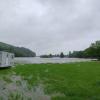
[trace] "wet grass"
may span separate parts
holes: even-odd
[[[43,84],[45,93],[51,96],[52,98],[52,100],[100,100],[100,62],[82,62],[80,63],[62,64],[33,64],[27,65],[29,64],[23,65],[18,65],[14,68],[9,69],[5,70],[0,70],[0,75],[5,74],[6,74],[13,71],[18,75],[22,76],[22,79],[28,81],[28,84],[30,84],[30,86],[34,86],[39,84]],[[15,98],[17,98],[16,95]],[[20,97],[19,95],[18,98]],[[19,82],[18,83],[19,85]]]
[[[23,97],[24,96],[20,96],[22,95],[18,93],[11,93],[8,98],[8,100],[24,100]]]
[[[9,77],[11,76],[6,77],[8,76],[4,76],[1,78],[9,84],[10,83],[12,83],[12,81]]]
[[[51,95],[53,100],[100,100],[100,62],[84,62],[80,63],[64,64],[40,64],[26,65],[22,65],[18,66],[14,69],[17,74],[22,76],[27,80],[29,84],[34,85],[35,83],[35,85],[39,83],[44,84],[45,88],[45,93]],[[61,95],[56,95],[57,93],[61,94]],[[63,97],[61,96],[63,94],[64,95]],[[32,76],[31,77],[31,78],[28,77]]]

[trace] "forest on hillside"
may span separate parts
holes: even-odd
[[[4,51],[14,53],[15,55],[15,57],[35,57],[36,55],[37,54],[29,49],[22,47],[18,47],[11,45],[1,42],[0,43],[0,51]]]

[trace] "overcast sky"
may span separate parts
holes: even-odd
[[[0,41],[3,42],[11,44],[17,46],[23,46],[28,48],[34,51],[38,54],[53,53],[58,53],[63,51],[66,53],[69,51],[78,50],[82,50],[86,48],[90,45],[90,43],[100,39],[100,0],[0,0]]]

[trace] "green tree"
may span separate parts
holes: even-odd
[[[60,54],[60,58],[64,58],[64,53],[62,51]]]

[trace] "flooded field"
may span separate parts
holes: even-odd
[[[18,76],[14,73],[15,74],[4,76],[2,76],[0,82],[0,100],[51,100],[50,97],[51,96],[49,96],[44,93],[44,89],[42,84],[38,84],[37,86],[33,86],[33,87],[29,85],[27,81],[25,80],[20,76]],[[30,79],[30,76],[29,77]]]
[[[99,95],[100,87],[100,63],[99,61],[97,62],[84,62],[60,64],[21,64],[21,65],[19,64],[14,67],[8,69],[4,69],[0,70],[0,100],[100,100],[100,93]]]
[[[91,59],[87,59],[75,58],[56,58],[58,57],[54,58],[46,58],[32,57],[18,57],[16,58],[15,59],[15,63],[21,63],[28,64],[32,64],[36,63],[34,64],[45,63],[67,63],[74,62],[78,62],[91,61]]]

